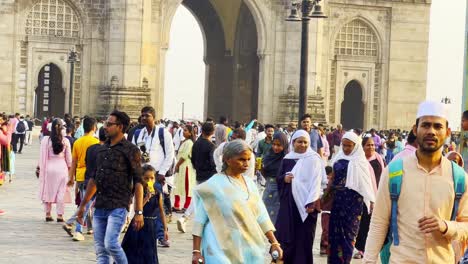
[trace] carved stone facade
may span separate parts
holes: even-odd
[[[216,117],[223,114],[235,120],[246,121],[254,117],[265,122],[285,123],[296,118],[298,91],[295,87],[299,87],[300,23],[286,22],[288,0],[112,0],[0,0],[0,90],[4,99],[0,103],[0,110],[10,112],[37,113],[39,105],[44,110],[45,103],[53,104],[54,100],[43,96],[44,91],[51,88],[45,83],[41,69],[52,64],[60,69],[61,83],[53,83],[63,93],[66,112],[70,87],[70,67],[68,61],[68,51],[72,48],[78,51],[79,62],[75,64],[73,91],[74,114],[105,114],[115,108],[123,109],[135,117],[140,107],[146,104],[154,105],[160,118],[163,114],[165,59],[174,13],[182,3],[197,17],[205,38],[206,87],[205,96],[205,115]],[[357,111],[355,126],[383,128],[408,128],[412,124],[418,103],[425,98],[430,5],[431,0],[326,0],[322,3],[328,19],[311,21],[310,31],[308,109],[316,121],[335,125],[343,120],[343,111]],[[351,102],[344,93],[358,94],[359,100]]]

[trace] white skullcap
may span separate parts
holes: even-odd
[[[417,117],[418,118],[425,116],[434,116],[443,118],[447,120],[449,115],[447,106],[444,104],[439,102],[431,101],[425,101],[420,104],[418,108]]]

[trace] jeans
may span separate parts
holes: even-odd
[[[91,215],[90,213],[91,205],[93,204],[95,197],[95,196],[86,204],[85,209],[85,211],[83,215],[83,219],[86,219],[87,223],[87,227],[89,231],[90,230],[92,229],[92,222],[90,221],[90,217],[87,216]],[[82,233],[82,225],[80,224],[76,221],[78,209],[66,222],[66,224],[71,225],[75,223],[76,222],[75,232],[79,232]],[[83,200],[85,196],[85,188],[86,186],[84,182],[80,182],[82,183],[78,183],[77,182],[80,195],[80,199]]]
[[[16,154],[17,151],[21,153],[23,148],[25,138],[25,134],[13,134],[12,139],[13,150]],[[17,150],[18,140],[20,144],[20,146],[19,150]]]
[[[119,242],[119,235],[126,220],[127,212],[126,208],[108,209],[101,209],[95,208],[93,223],[94,233],[95,247],[97,258],[97,264],[109,264],[111,255],[116,264],[127,264],[128,262],[125,254]]]

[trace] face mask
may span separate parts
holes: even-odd
[[[154,186],[155,182],[153,181],[149,181],[147,182],[148,186],[148,190],[152,193],[155,193]]]

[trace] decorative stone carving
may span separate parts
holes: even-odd
[[[278,117],[278,121],[282,124],[286,124],[290,122],[298,122],[298,115],[299,97],[297,89],[293,85],[289,85],[285,94],[279,96],[279,105],[280,113]],[[324,98],[321,93],[322,93],[321,87],[317,87],[316,94],[308,96],[307,113],[311,114],[313,122],[318,122],[324,124],[326,123],[325,111]]]
[[[137,118],[140,114],[141,106],[150,105],[151,101],[151,90],[148,85],[148,81],[145,77],[142,83],[142,87],[124,87],[119,84],[119,78],[116,76],[112,76],[109,86],[104,86],[100,88],[99,100],[100,104],[97,110],[99,115],[105,116],[115,109],[126,112],[131,118]]]

